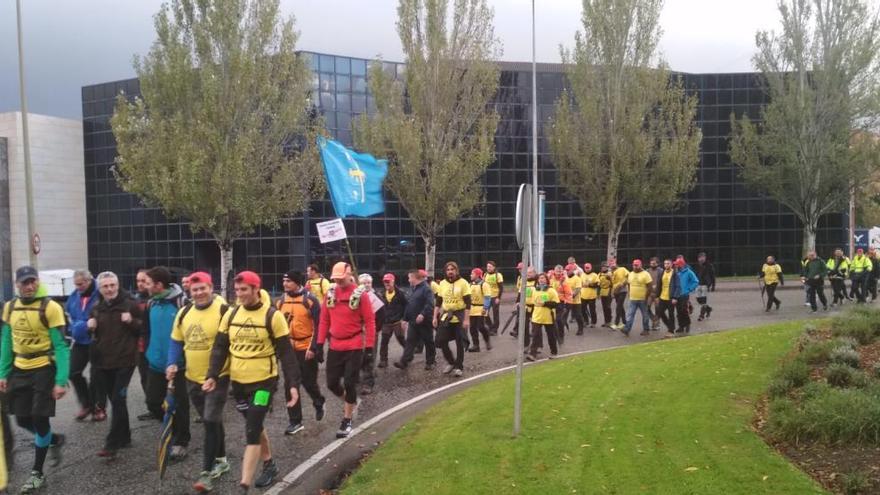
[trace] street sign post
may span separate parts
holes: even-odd
[[[512,437],[516,438],[520,431],[521,417],[523,367],[523,357],[525,333],[527,329],[527,317],[525,309],[526,297],[527,273],[529,265],[530,249],[532,242],[532,193],[531,186],[527,184],[521,184],[519,191],[516,207],[515,227],[517,244],[522,250],[522,267],[520,275],[518,326],[518,344],[515,385],[514,424]]]

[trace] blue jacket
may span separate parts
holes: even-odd
[[[94,281],[91,282],[91,295],[85,296],[76,289],[69,297],[64,307],[69,319],[69,331],[76,344],[80,344],[87,345],[91,343],[91,337],[88,330],[87,323],[92,308],[100,298],[100,295]]]
[[[699,280],[688,264],[686,265],[677,272],[677,282],[673,287],[673,297],[677,299],[688,296],[699,286]]]
[[[424,316],[423,324],[430,324],[433,313],[433,308],[434,296],[426,281],[414,287],[411,294],[406,301],[406,306],[404,313],[403,320],[415,325],[417,316],[420,314]]]
[[[164,298],[154,298],[149,301],[145,313],[145,319],[149,334],[149,341],[146,351],[146,357],[151,370],[164,373],[167,366],[168,352],[170,337],[178,310],[182,306],[183,296],[183,290],[176,284],[172,284]],[[182,357],[177,364],[182,371],[186,367]]]

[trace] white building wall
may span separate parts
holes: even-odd
[[[87,234],[82,121],[32,114],[28,115],[36,227],[41,239],[41,250],[38,259],[39,270],[87,267]],[[9,145],[11,258],[13,270],[17,267],[28,263],[31,243],[27,231],[27,218],[24,171],[24,154],[21,136],[21,112],[0,113],[0,136],[8,137]]]

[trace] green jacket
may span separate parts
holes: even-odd
[[[823,280],[827,273],[828,269],[824,261],[819,258],[806,261],[803,266],[801,276],[809,281]]]

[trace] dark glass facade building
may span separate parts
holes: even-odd
[[[728,155],[731,112],[757,119],[767,99],[756,74],[682,74],[687,88],[699,95],[698,119],[703,135],[696,187],[687,195],[683,207],[676,212],[645,215],[628,220],[620,238],[620,258],[685,255],[692,259],[700,251],[706,251],[721,274],[755,274],[766,254],[775,254],[788,270],[795,270],[800,253],[802,229],[795,215],[774,201],[762,197],[745,187]],[[139,93],[138,80],[132,79],[82,87],[89,258],[91,270],[115,270],[129,286],[138,267],[162,264],[184,270],[208,269],[219,275],[219,252],[210,235],[192,232],[185,221],[165,218],[160,210],[142,207],[136,198],[119,190],[111,170],[117,152],[109,124],[115,96],[121,92],[131,96]],[[463,267],[479,266],[494,258],[508,273],[518,257],[513,230],[514,206],[519,183],[531,181],[531,64],[502,63],[501,81],[495,104],[501,118],[496,137],[496,161],[482,177],[486,200],[473,213],[449,225],[438,242],[437,262],[454,259]],[[569,255],[595,264],[604,257],[606,237],[592,231],[589,214],[567,195],[559,182],[543,133],[543,123],[547,121],[566,82],[561,65],[539,64],[537,98],[539,121],[539,182],[546,193],[545,264],[562,263]],[[261,229],[235,243],[234,267],[256,269],[280,288],[280,274],[290,269],[303,269],[307,263],[317,263],[324,268],[344,254],[342,245],[320,245],[314,223],[335,216],[329,200],[314,201],[309,214],[285,220],[278,230]],[[313,74],[313,100],[325,117],[327,128],[339,141],[351,145],[352,120],[374,108],[367,83],[369,60],[309,53]],[[373,272],[402,270],[423,266],[423,243],[398,202],[389,193],[384,217],[344,220],[360,270]],[[827,215],[820,224],[817,246],[823,254],[847,240],[843,213]],[[387,62],[382,69],[401,78],[406,67]]]

